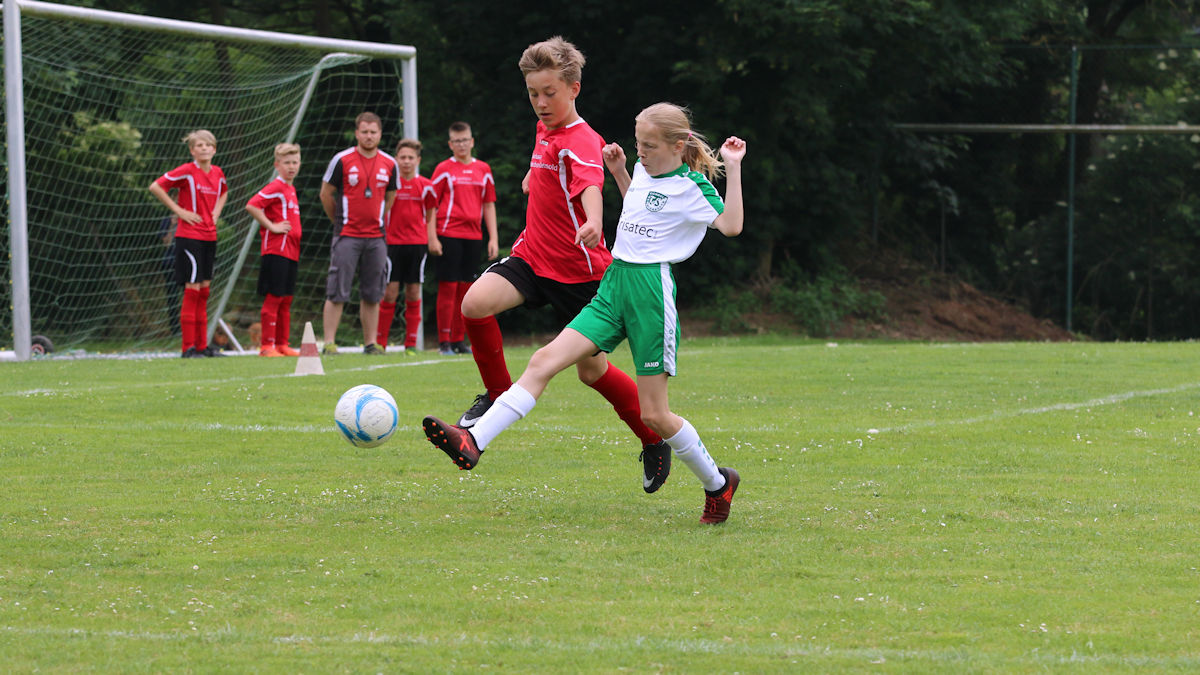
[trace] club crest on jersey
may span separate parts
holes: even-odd
[[[645,207],[647,211],[654,212],[659,212],[666,206],[668,199],[667,195],[652,191],[647,194],[645,202]]]

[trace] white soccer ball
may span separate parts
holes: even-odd
[[[375,385],[363,384],[354,387],[345,392],[339,399],[335,409],[335,421],[340,432],[349,443],[357,447],[367,448],[379,446],[387,440],[397,430],[399,413],[394,398],[384,389]]]

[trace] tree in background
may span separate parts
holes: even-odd
[[[1015,0],[998,4],[956,0],[714,0],[647,2],[584,0],[547,7],[486,1],[297,0],[285,5],[257,0],[149,3],[102,0],[96,6],[211,22],[412,45],[419,49],[421,121],[426,143],[435,150],[451,120],[469,119],[496,174],[502,243],[510,242],[522,224],[524,200],[518,191],[534,123],[514,61],[528,43],[559,33],[579,44],[589,59],[579,110],[602,135],[631,147],[633,115],[650,102],[667,100],[693,107],[698,128],[709,135],[738,134],[749,141],[755,166],[746,184],[746,235],[720,247],[704,247],[690,264],[685,297],[711,298],[731,286],[764,289],[822,283],[835,290],[852,283],[843,271],[887,249],[947,270],[1047,317],[1064,319],[1066,150],[1062,135],[953,137],[896,133],[894,122],[1066,122],[1070,46],[1192,42],[1198,3],[1182,0]],[[1162,268],[1165,251],[1179,252],[1195,227],[1187,169],[1195,145],[1171,137],[1152,141],[1167,158],[1111,152],[1113,140],[1081,136],[1079,147],[1079,195],[1091,205],[1081,209],[1076,293],[1077,327],[1101,337],[1192,337],[1200,335],[1200,318],[1177,309],[1200,302],[1188,265]],[[1172,122],[1191,108],[1170,109],[1156,91],[1181,91],[1192,71],[1167,67],[1153,55],[1088,50],[1081,61],[1078,91],[1079,122]],[[1104,250],[1150,230],[1143,240],[1146,256],[1104,255]],[[1131,180],[1138,168],[1170,169],[1174,180]],[[1122,218],[1096,192],[1108,189],[1126,205]],[[610,214],[620,207],[611,190],[606,205]],[[1116,291],[1133,274],[1129,292]]]

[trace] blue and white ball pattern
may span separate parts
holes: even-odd
[[[374,385],[362,384],[347,390],[340,398],[335,409],[335,421],[340,432],[347,441],[357,447],[367,448],[379,446],[390,438],[398,427],[398,409],[394,399],[385,389]]]

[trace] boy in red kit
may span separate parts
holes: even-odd
[[[359,273],[360,317],[364,342],[363,355],[383,355],[385,351],[376,343],[380,305],[387,282],[387,252],[384,237],[385,216],[392,207],[397,187],[395,159],[378,148],[382,132],[382,122],[375,113],[363,112],[355,120],[355,145],[335,155],[327,167],[319,196],[326,214],[336,230],[331,245],[331,262],[327,278],[326,299],[323,310],[324,354],[337,354],[336,335],[345,303],[350,299],[355,272]]]
[[[182,341],[182,356],[186,358],[222,356],[220,351],[207,343],[207,305],[215,258],[217,233],[216,225],[228,197],[228,185],[223,171],[211,162],[216,151],[215,135],[206,130],[196,130],[184,137],[193,161],[176,167],[149,185],[148,190],[177,217],[178,222],[175,234],[175,280],[185,288],[180,313]],[[178,190],[177,202],[170,197],[170,190]]]
[[[595,296],[600,280],[613,258],[604,243],[602,227],[603,140],[578,114],[575,101],[581,89],[581,73],[585,58],[574,45],[559,36],[527,47],[519,62],[531,104],[538,118],[534,148],[522,188],[529,196],[525,228],[512,247],[511,255],[488,268],[472,286],[463,301],[462,310],[475,359],[486,390],[459,419],[458,426],[470,428],[513,383],[504,359],[502,338],[495,315],[519,305],[551,305],[564,326]],[[641,420],[637,386],[628,375],[609,362],[602,351],[576,363],[579,379],[605,397],[642,443],[643,490],[654,493],[666,480],[670,472],[671,448]]]
[[[288,345],[290,330],[290,310],[295,290],[298,267],[299,243],[302,235],[298,200],[293,181],[301,165],[300,146],[289,143],[280,143],[274,149],[274,165],[278,176],[249,200],[245,208],[260,226],[261,248],[261,264],[257,291],[265,298],[261,310],[261,342],[260,357],[298,356],[299,352]]]
[[[424,280],[424,269],[428,248],[428,230],[433,227],[437,201],[430,180],[418,174],[422,145],[417,139],[405,138],[398,143],[395,156],[399,171],[399,183],[395,201],[389,214],[386,238],[390,270],[389,281],[381,304],[377,344],[386,349],[401,284],[404,283],[405,303],[405,332],[404,347],[407,354],[416,348],[421,318],[421,285]]]
[[[437,165],[431,179],[438,202],[436,218],[428,233],[428,248],[432,255],[439,256],[437,310],[439,353],[443,355],[463,354],[471,351],[464,339],[464,328],[461,306],[466,293],[476,275],[482,246],[481,218],[488,231],[487,260],[494,260],[498,254],[498,241],[495,202],[495,184],[490,167],[484,162],[473,157],[474,141],[469,124],[459,121],[449,127],[449,145],[454,155]]]

